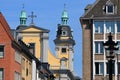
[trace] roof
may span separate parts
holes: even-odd
[[[72,32],[70,26],[66,25],[62,25],[58,24],[57,37],[60,37],[62,33],[62,31],[67,31],[68,35],[67,33],[66,37],[72,37]]]
[[[17,32],[22,32],[23,30],[29,29],[29,28],[34,28],[39,30],[42,30],[42,32],[47,32],[48,33],[50,30],[39,27],[34,25],[30,25],[30,26],[23,26],[23,25],[20,25],[20,27],[22,27],[22,28],[19,28],[17,29]],[[18,27],[19,27],[19,26]]]
[[[8,36],[12,41],[14,39],[11,33],[10,27],[9,26],[7,22],[1,12],[0,13],[0,22],[2,25]]]
[[[61,39],[57,38],[54,40],[55,44],[67,43],[70,44],[75,45],[75,40],[71,39],[72,38],[66,39]]]
[[[43,63],[34,56],[29,50],[29,46],[28,46],[21,40],[19,40],[19,43],[22,49],[22,51],[26,52],[23,54],[25,54],[30,58],[35,60],[38,68],[40,67],[38,66],[42,66],[42,70],[43,68],[45,70],[47,74],[52,75],[52,72],[48,69],[46,65],[50,65],[47,63]]]
[[[66,74],[67,74],[67,75],[70,79],[71,80],[80,80],[80,78],[79,77],[74,75],[70,70],[64,69],[60,69],[62,70],[52,70],[53,73]]]
[[[117,16],[120,16],[120,4],[119,0],[110,0],[115,6],[115,10],[116,10],[114,14],[115,15],[106,15],[104,9],[107,4],[108,4],[108,0],[96,0],[95,3],[87,7],[88,10],[83,14],[84,15],[79,18],[81,19],[110,19],[111,17],[111,19],[115,18],[118,19],[119,18],[120,20],[120,17]],[[88,9],[88,7],[89,7],[89,8]],[[85,9],[86,9],[86,8],[85,7]],[[101,18],[101,17],[102,17],[103,18]]]

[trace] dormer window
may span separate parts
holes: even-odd
[[[115,12],[115,7],[113,3],[112,4],[111,0],[109,0],[106,2],[105,9],[106,10],[104,10],[106,14],[114,14]]]
[[[107,5],[106,8],[106,14],[114,14],[114,5]]]

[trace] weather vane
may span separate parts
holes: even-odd
[[[31,18],[31,24],[35,24],[34,23],[33,19],[38,16],[34,15],[34,12],[32,10],[31,15],[27,16]]]

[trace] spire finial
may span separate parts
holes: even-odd
[[[22,9],[20,19],[20,25],[26,25],[26,19],[27,21],[26,13],[24,9],[24,4],[22,4]]]
[[[64,2],[64,10],[66,10],[66,4]]]
[[[67,25],[68,17],[68,15],[66,9],[66,4],[64,4],[64,10],[63,10],[61,19],[62,25]]]
[[[24,10],[24,2],[22,5],[22,9]]]
[[[31,18],[31,24],[35,24],[34,23],[33,19],[38,16],[34,15],[34,12],[32,10],[31,15],[27,16]]]

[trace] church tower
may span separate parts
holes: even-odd
[[[16,29],[16,30],[26,28],[27,27],[26,23],[27,21],[27,17],[25,9],[24,11],[24,6],[23,4],[23,8],[20,15],[20,24]]]
[[[62,13],[61,22],[61,24],[58,24],[58,26],[56,38],[54,41],[56,47],[55,47],[57,58],[59,58],[61,63],[61,69],[70,69],[68,70],[73,71],[73,58],[74,48],[73,48],[75,44],[75,42],[73,38],[72,32],[70,26],[68,24],[68,18],[69,20],[67,12],[65,9],[65,7]]]
[[[26,17],[26,13],[23,9],[21,12],[20,21],[20,25],[26,25],[27,15]]]

